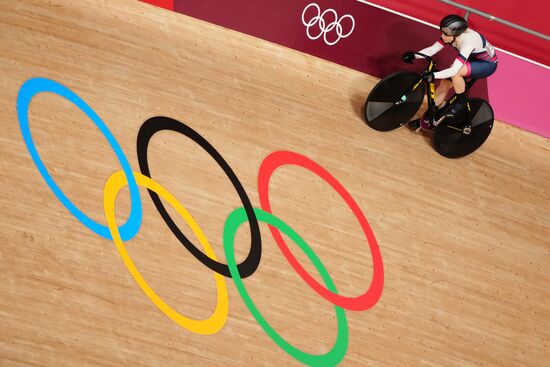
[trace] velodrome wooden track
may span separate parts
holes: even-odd
[[[249,311],[231,279],[226,278],[230,312],[223,330],[211,336],[198,335],[181,327],[157,309],[131,277],[112,242],[85,228],[58,200],[39,173],[22,138],[15,103],[22,83],[36,76],[53,79],[72,89],[94,109],[115,136],[134,171],[139,171],[136,149],[137,131],[147,118],[161,114],[187,123],[216,148],[234,170],[255,207],[260,207],[256,177],[262,160],[273,151],[286,150],[306,155],[330,172],[348,190],[368,218],[382,254],[385,281],[382,296],[374,307],[362,312],[348,311],[349,348],[340,366],[547,366],[550,356],[550,141],[499,122],[483,148],[468,158],[449,160],[436,154],[426,138],[403,129],[388,133],[377,133],[362,123],[361,106],[376,78],[257,39],[135,1],[0,1],[1,234],[0,261],[0,366],[301,366],[266,335]],[[327,267],[341,295],[358,296],[368,289],[374,272],[370,249],[359,224],[342,198],[316,174],[296,166],[285,166],[274,172],[269,189],[273,212],[301,234]],[[40,93],[31,101],[29,117],[33,139],[48,171],[74,204],[96,221],[106,224],[102,191],[108,177],[121,167],[106,139],[81,110],[57,94]],[[334,306],[309,288],[284,258],[265,224],[260,224],[264,250],[258,271],[243,281],[255,303],[272,327],[294,346],[313,354],[327,353],[336,340],[337,328]],[[222,234],[226,216],[242,203],[223,171],[201,147],[182,135],[163,131],[153,138],[149,151],[150,174],[186,206],[204,231],[220,261],[225,262]],[[179,313],[195,319],[208,318],[217,303],[213,272],[196,260],[171,233],[143,188],[139,188],[144,211],[141,229],[126,245],[140,272],[158,294]],[[250,245],[250,232],[245,224],[237,234],[237,261],[245,258]],[[117,217],[121,223],[130,211],[130,196],[127,187],[117,202]],[[318,272],[296,245],[289,245],[302,264],[319,280]],[[180,228],[196,242],[183,220],[175,219]]]

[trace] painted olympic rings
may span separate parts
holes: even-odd
[[[141,202],[138,189],[128,161],[118,143],[108,128],[94,111],[77,95],[66,87],[52,80],[41,78],[33,78],[24,83],[20,89],[17,100],[17,110],[18,118],[23,137],[32,159],[45,181],[56,196],[69,211],[83,224],[97,234],[108,239],[112,239],[111,235],[107,226],[96,223],[77,208],[67,197],[55,182],[48,172],[39,155],[32,139],[29,126],[28,111],[31,99],[37,94],[43,92],[51,92],[65,98],[74,104],[91,119],[104,135],[114,151],[122,166],[124,172],[128,179],[132,205],[132,209],[127,222],[120,229],[121,238],[126,241],[134,237],[137,233],[141,225],[142,213]]]
[[[140,274],[125,248],[116,224],[115,213],[115,203],[118,192],[124,187],[128,185],[124,171],[117,171],[110,176],[104,188],[104,207],[106,219],[116,247],[124,263],[135,280],[152,302],[165,314],[182,327],[199,334],[208,335],[216,333],[224,326],[228,316],[228,295],[224,277],[219,274],[214,273],[218,296],[216,309],[207,320],[194,320],[181,315],[161,299],[148,284]],[[213,249],[200,228],[193,218],[181,203],[163,187],[145,175],[134,173],[138,186],[146,187],[149,191],[161,196],[183,217],[203,246],[205,251],[211,258],[216,259]]]
[[[154,134],[162,130],[166,130],[180,133],[191,139],[209,153],[223,170],[230,180],[237,192],[242,202],[248,216],[251,234],[251,247],[247,257],[239,266],[239,272],[244,279],[254,273],[260,263],[261,255],[261,238],[257,219],[249,199],[243,187],[233,171],[224,159],[211,144],[195,131],[188,126],[180,122],[167,117],[153,117],[144,122],[138,133],[137,146],[138,159],[141,172],[145,175],[150,177],[150,173],[147,156],[148,146],[150,140]],[[150,195],[157,209],[172,232],[185,247],[202,263],[212,270],[227,277],[231,276],[228,266],[220,263],[210,258],[193,245],[179,229],[170,216],[164,207],[161,201],[153,191],[149,190]]]
[[[347,319],[344,310],[340,307],[335,305],[338,325],[338,330],[337,339],[332,349],[327,353],[323,355],[314,355],[303,352],[294,347],[287,342],[270,326],[254,304],[249,295],[239,274],[235,261],[234,244],[234,237],[237,229],[248,219],[242,207],[234,210],[227,218],[224,228],[224,249],[231,273],[235,284],[240,294],[248,308],[258,323],[264,330],[280,347],[290,355],[301,362],[310,366],[335,366],[342,360],[345,355],[348,344],[348,334]],[[254,209],[259,220],[279,229],[292,239],[302,250],[312,262],[321,275],[328,288],[332,291],[336,293],[336,287],[328,272],[318,257],[302,238],[286,224],[278,218],[267,212],[260,209]]]
[[[210,335],[222,329],[228,317],[228,294],[224,277],[232,277],[240,294],[253,316],[273,341],[294,358],[310,366],[335,366],[344,358],[348,344],[348,328],[344,309],[363,310],[373,306],[379,300],[383,286],[383,267],[380,252],[373,233],[364,215],[352,197],[332,175],[307,157],[291,152],[274,152],[263,160],[258,175],[258,191],[262,209],[253,208],[243,187],[233,171],[216,149],[197,132],[179,121],[166,117],[154,117],[144,122],[139,131],[137,141],[137,153],[141,173],[133,172],[117,141],[95,112],[74,92],[54,81],[37,77],[24,83],[19,92],[17,102],[18,117],[24,140],[32,158],[40,173],[56,196],[77,219],[97,234],[113,241],[126,267],[146,295],[160,311],[184,328],[196,333]],[[338,295],[333,281],[315,253],[294,230],[271,213],[268,191],[270,177],[277,168],[285,164],[299,165],[320,176],[341,195],[357,218],[367,238],[372,255],[374,270],[370,287],[363,295],[353,298]],[[80,211],[64,194],[50,176],[38,154],[30,133],[28,117],[29,104],[34,95],[41,92],[51,92],[64,97],[81,109],[99,128],[115,152],[122,166],[122,171],[117,171],[109,177],[104,189],[104,206],[107,226],[96,223]],[[333,348],[325,355],[314,355],[302,352],[285,341],[267,322],[254,304],[244,286],[242,279],[254,273],[261,259],[262,246],[258,220],[268,224],[271,232],[285,257],[302,278],[319,294],[334,304],[338,323],[338,336]],[[149,141],[155,133],[164,129],[185,135],[206,150],[229,177],[244,206],[234,210],[225,221],[223,239],[227,265],[220,263],[201,229],[191,215],[179,201],[162,186],[150,177],[147,153]],[[138,185],[147,188],[158,211],[176,237],[196,258],[213,271],[218,295],[216,308],[209,318],[204,320],[194,320],[181,315],[159,297],[141,275],[126,250],[124,242],[134,237],[140,229],[142,214]],[[234,237],[238,227],[248,220],[251,232],[251,246],[247,258],[240,264],[235,264]],[[279,229],[301,248],[319,272],[326,286],[321,285],[299,264],[280,235]],[[129,186],[133,209],[126,224],[118,228],[115,217],[115,203],[118,192],[125,186]],[[205,251],[200,250],[187,239],[174,223],[161,201],[160,197],[167,201],[183,218],[190,227]]]
[[[306,33],[309,39],[315,40],[323,36],[324,41],[327,45],[332,46],[339,42],[341,39],[346,38],[351,35],[355,27],[355,21],[352,15],[347,14],[339,18],[337,12],[333,9],[327,9],[321,13],[321,10],[318,4],[314,3],[310,3],[302,10],[302,22],[306,29]],[[348,18],[351,22],[351,28],[345,33],[343,33],[342,21]],[[316,15],[313,16],[306,22],[306,12],[312,7],[316,9]],[[334,30],[337,36],[335,40],[331,41],[328,40],[327,35]],[[325,14],[332,14],[333,19],[328,25],[325,19]],[[315,28],[316,24],[320,32],[316,35],[311,35],[311,29]]]
[[[296,259],[282,238],[278,230],[271,226],[269,227],[273,236],[286,258],[302,278],[320,295],[332,303],[346,309],[358,311],[365,310],[375,305],[381,295],[383,287],[383,264],[377,241],[367,220],[358,205],[344,187],[328,172],[316,163],[304,156],[296,153],[284,151],[279,151],[270,154],[262,163],[259,171],[258,182],[258,191],[262,209],[271,213],[268,191],[269,180],[273,172],[279,167],[286,164],[298,165],[315,173],[332,186],[341,196],[352,210],[363,230],[369,244],[373,263],[373,277],[370,288],[362,295],[352,298],[339,295],[324,287],[308,273]]]

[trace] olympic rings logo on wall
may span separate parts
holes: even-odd
[[[333,9],[327,9],[321,13],[321,10],[318,4],[314,3],[310,3],[303,9],[302,16],[302,22],[305,27],[306,25],[306,34],[310,40],[316,40],[322,36],[324,41],[327,45],[332,46],[339,42],[341,39],[349,37],[355,28],[355,21],[353,15],[346,14],[339,18],[337,12]],[[343,33],[342,21],[348,18],[351,22],[351,28],[345,33]],[[316,9],[316,15],[312,16],[310,20],[306,22],[306,12],[312,7]],[[325,14],[332,13],[333,20],[330,23],[325,20]],[[329,40],[327,35],[334,30],[336,34],[335,40]],[[315,35],[311,34],[312,27],[315,31],[318,29],[319,33]]]
[[[133,172],[127,159],[113,135],[104,123],[89,105],[71,90],[55,81],[43,78],[35,78],[27,81],[21,86],[17,100],[17,113],[21,131],[28,150],[39,172],[55,195],[70,212],[84,225],[99,236],[113,241],[125,265],[136,282],[157,308],[182,327],[195,333],[206,335],[214,334],[222,329],[228,317],[228,295],[225,277],[232,278],[240,295],[255,319],[273,341],[294,358],[309,366],[335,366],[344,358],[348,345],[348,330],[345,310],[365,310],[375,305],[381,296],[384,283],[383,263],[377,242],[368,222],[358,205],[348,192],[331,174],[316,163],[303,155],[287,151],[276,151],[266,157],[259,168],[258,187],[261,208],[254,208],[239,180],[229,165],[213,146],[196,131],[182,122],[166,117],[153,117],[144,122],[139,131],[137,139],[137,150],[140,172]],[[334,188],[345,201],[356,217],[368,241],[373,263],[373,276],[369,289],[358,297],[348,297],[338,294],[336,287],[324,265],[305,241],[291,228],[271,212],[268,187],[272,173],[282,165],[296,165],[307,169],[321,177]],[[65,98],[85,113],[100,130],[114,151],[122,167],[107,179],[104,189],[104,208],[107,225],[99,224],[91,219],[72,203],[51,177],[40,157],[33,141],[29,126],[28,113],[29,105],[34,95],[46,92],[54,93]],[[247,292],[243,279],[252,275],[260,264],[262,249],[261,237],[258,222],[268,223],[271,233],[285,257],[305,282],[321,296],[335,305],[338,327],[337,339],[331,350],[322,356],[302,352],[283,339],[269,324],[262,315]],[[202,147],[219,165],[232,183],[244,206],[232,211],[225,222],[223,234],[223,243],[227,264],[220,263],[203,231],[183,205],[160,184],[151,178],[147,156],[149,140],[159,131],[170,131],[184,135]],[[184,247],[213,272],[217,291],[217,304],[209,319],[197,320],[186,317],[172,308],[153,290],[142,276],[125,248],[124,242],[134,238],[140,229],[142,218],[142,209],[138,186],[147,188],[153,202],[165,222]],[[251,237],[250,250],[245,260],[237,265],[234,250],[234,237],[239,227],[247,221],[250,227]],[[292,253],[281,235],[280,230],[296,243],[312,262],[320,274],[325,284],[321,284],[307,272]],[[125,224],[118,226],[115,217],[115,201],[120,190],[126,186],[130,189],[131,212]],[[168,213],[160,197],[182,216],[197,238],[203,250],[199,249],[181,232]]]

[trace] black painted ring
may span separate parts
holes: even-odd
[[[237,192],[242,202],[248,218],[251,232],[251,245],[248,256],[242,263],[238,264],[238,269],[242,278],[252,275],[259,265],[262,251],[261,238],[258,222],[255,213],[248,197],[242,185],[229,165],[212,145],[193,129],[181,122],[167,117],[158,116],[149,119],[142,124],[139,131],[137,141],[137,154],[141,173],[151,178],[148,162],[148,144],[153,135],[159,131],[166,130],[180,133],[191,139],[205,150],[214,159],[227,175]],[[184,247],[188,249],[198,260],[213,271],[226,277],[231,277],[228,265],[216,261],[210,258],[194,245],[180,230],[171,218],[157,194],[152,191],[148,190],[154,204],[165,222]]]

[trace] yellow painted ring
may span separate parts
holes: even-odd
[[[171,307],[156,294],[139,272],[128,253],[122,240],[116,223],[115,212],[115,204],[117,195],[122,188],[128,185],[125,174],[123,170],[113,173],[108,179],[104,189],[104,209],[108,227],[118,251],[124,263],[135,280],[150,300],[167,316],[182,327],[198,334],[209,335],[216,333],[222,329],[228,317],[228,294],[224,276],[214,273],[217,290],[217,304],[215,310],[209,318],[204,320],[191,319],[182,315]],[[216,256],[205,235],[192,216],[174,196],[154,180],[137,172],[133,172],[137,185],[144,187],[154,192],[167,201],[185,220],[203,247],[205,254],[217,261]]]

